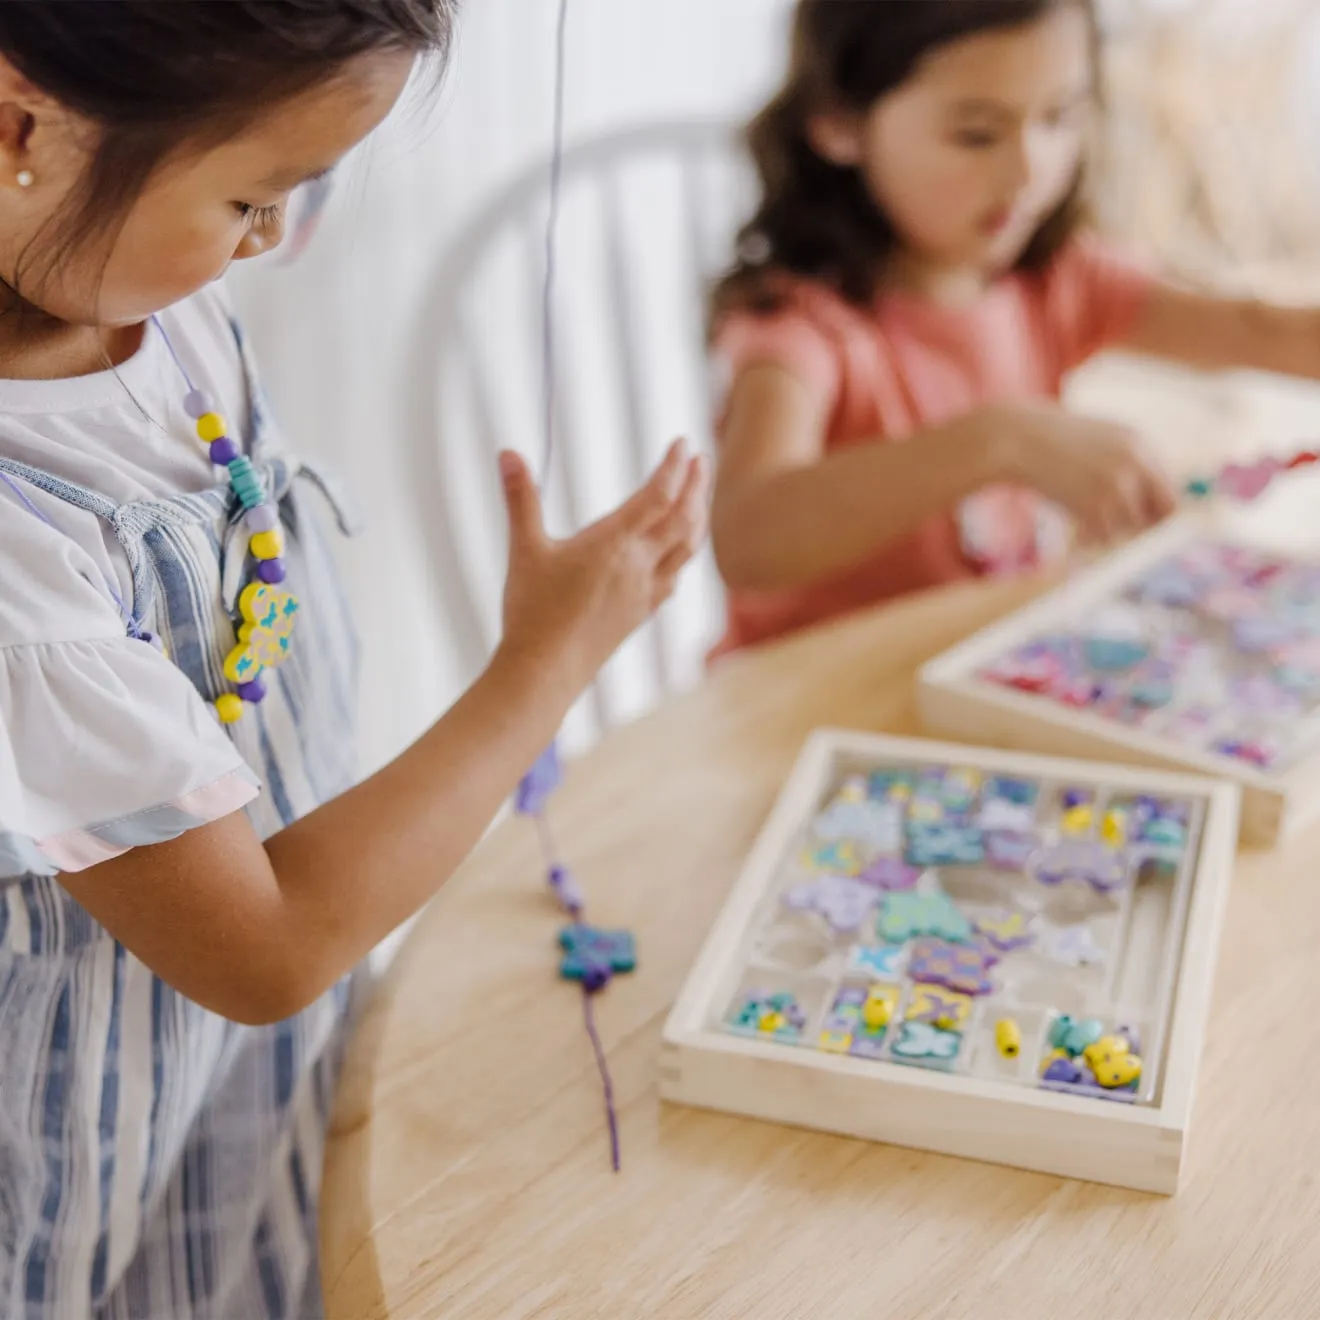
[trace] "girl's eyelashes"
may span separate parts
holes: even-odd
[[[983,150],[995,147],[1004,138],[1004,130],[993,127],[978,125],[955,126],[952,133],[952,141],[962,147],[974,150]],[[1069,129],[1077,126],[1083,121],[1087,108],[1087,102],[1080,100],[1056,108],[1045,114],[1040,121],[1044,127],[1053,130]]]
[[[283,211],[283,202],[265,206],[255,206],[251,204],[242,202],[235,202],[234,206],[241,216],[252,221],[257,226],[272,224],[279,220]]]
[[[961,128],[954,131],[954,140],[958,145],[971,149],[987,149],[996,145],[999,140],[1000,135],[992,130],[977,128]]]

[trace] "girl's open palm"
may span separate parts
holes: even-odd
[[[510,525],[510,556],[504,603],[504,648],[559,671],[576,691],[586,687],[621,643],[671,595],[679,572],[701,546],[707,526],[707,466],[701,458],[690,457],[682,441],[675,443],[649,481],[617,510],[567,540],[553,540],[545,531],[539,493],[524,461],[513,452],[500,455],[500,468]]]

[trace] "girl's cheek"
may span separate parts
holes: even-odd
[[[218,223],[210,226],[194,225],[185,227],[145,226],[131,233],[125,232],[107,274],[107,283],[122,291],[127,301],[158,301],[163,295],[173,302],[207,285],[223,273],[232,259],[235,247],[242,233],[242,226]],[[134,299],[134,290],[140,291],[141,298]]]
[[[174,249],[162,252],[151,262],[118,262],[107,270],[101,285],[98,306],[99,319],[115,324],[132,322],[184,299],[212,282],[222,274],[227,264],[223,257],[207,257],[196,251]]]

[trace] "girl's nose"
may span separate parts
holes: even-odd
[[[1029,126],[1024,125],[1010,140],[1005,153],[1003,169],[1005,187],[1015,195],[1021,192],[1030,184],[1039,154],[1035,141],[1036,136]]]
[[[285,218],[282,210],[277,218],[265,219],[258,225],[254,225],[240,242],[235,251],[235,260],[250,259],[271,251],[278,247],[283,240],[285,232]]]

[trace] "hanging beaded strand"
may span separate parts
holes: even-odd
[[[581,985],[584,1024],[600,1077],[609,1138],[611,1167],[617,1174],[621,1166],[618,1120],[611,1074],[595,1020],[594,1000],[617,974],[632,972],[636,967],[635,943],[630,931],[597,929],[585,921],[585,895],[567,866],[560,859],[547,817],[547,803],[562,781],[562,768],[556,744],[552,744],[522,780],[514,800],[515,811],[535,824],[540,841],[549,889],[571,922],[559,931],[560,976]],[[543,308],[543,362],[545,397],[544,440],[540,480],[543,487],[548,479],[554,448],[554,328],[555,242],[562,184],[566,38],[569,0],[560,0],[556,40],[555,98],[550,183],[550,201],[545,250],[546,263]]]
[[[1296,451],[1290,458],[1264,457],[1250,464],[1228,463],[1213,476],[1193,479],[1186,484],[1184,491],[1190,499],[1203,500],[1218,496],[1244,503],[1251,502],[1260,497],[1281,475],[1309,467],[1320,463],[1320,451],[1308,448]]]
[[[249,533],[248,552],[256,562],[254,577],[239,596],[240,622],[237,642],[224,661],[224,674],[237,690],[217,697],[214,707],[221,722],[231,724],[242,718],[246,706],[259,704],[268,695],[264,672],[281,664],[289,653],[298,606],[296,598],[273,589],[285,581],[284,544],[277,506],[269,497],[253,465],[229,435],[227,423],[206,391],[196,387],[158,317],[151,317],[185,383],[184,410],[194,422],[198,439],[207,447],[211,463],[226,470],[232,491],[244,509],[244,523]]]

